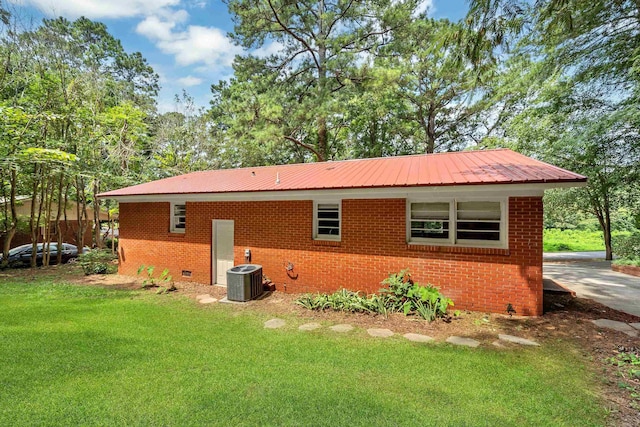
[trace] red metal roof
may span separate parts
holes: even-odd
[[[434,186],[586,182],[586,177],[505,149],[443,153],[315,163],[309,163],[196,172],[102,193],[100,197],[112,197],[142,195],[219,193],[333,189]]]

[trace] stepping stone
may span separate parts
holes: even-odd
[[[505,345],[500,342],[500,340],[495,340],[497,341],[492,342],[492,345],[498,348],[506,348]]]
[[[632,337],[636,337],[638,334],[638,330],[624,322],[616,321],[608,319],[597,319],[592,321],[595,325],[599,327],[606,328],[618,331],[623,332]]]
[[[354,328],[352,325],[348,324],[340,324],[330,327],[330,329],[336,332],[342,332],[340,333],[347,332],[348,332],[354,329]]]
[[[429,336],[420,334],[412,333],[408,333],[403,335],[403,337],[410,341],[416,342],[420,342],[424,343],[434,341],[434,338],[433,338]]]
[[[465,346],[474,348],[479,346],[480,342],[476,340],[469,338],[454,336],[450,336],[450,337],[446,339],[446,342],[456,345]]]
[[[220,303],[230,304],[243,305],[245,305],[251,303],[251,301],[241,302],[243,301],[237,301],[229,300],[226,296],[219,300]]]
[[[196,296],[196,300],[199,300],[207,298],[209,298],[213,297],[209,294],[201,294]]]
[[[636,329],[640,330],[640,323],[630,323],[630,327],[631,326]]]
[[[287,323],[282,319],[275,318],[269,320],[264,323],[264,328],[271,329],[275,329],[283,327]]]
[[[311,331],[319,328],[322,326],[318,323],[309,323],[301,325],[300,325],[298,329],[302,331]]]
[[[388,329],[374,328],[369,328],[371,329],[367,329],[367,331],[370,336],[383,338],[390,337],[394,335],[394,332]]]
[[[534,346],[538,346],[541,345],[534,341],[519,337],[510,335],[502,334],[498,334],[499,340],[522,345]]]
[[[209,297],[202,298],[198,300],[201,304],[207,304],[214,303],[218,301],[217,299],[209,296]]]

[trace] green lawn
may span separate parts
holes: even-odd
[[[0,426],[41,425],[277,425],[516,425],[521,426],[604,425],[606,414],[597,393],[598,379],[585,365],[580,350],[565,342],[546,342],[542,347],[511,350],[458,348],[445,344],[415,344],[398,337],[385,340],[369,338],[363,331],[340,335],[326,331],[307,333],[296,330],[302,319],[288,318],[288,326],[280,330],[263,330],[264,315],[223,305],[201,306],[183,297],[60,284],[41,279],[25,283],[0,278]]]
[[[601,231],[571,230],[549,229],[545,229],[543,233],[543,248],[544,252],[575,251],[601,251],[605,250],[604,239]],[[623,232],[613,231],[612,236],[625,235],[629,235],[629,232]]]

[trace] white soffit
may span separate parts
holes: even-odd
[[[569,182],[571,183],[519,184],[475,185],[453,186],[406,187],[324,190],[280,191],[245,192],[180,194],[164,194],[142,195],[111,197],[119,202],[124,203],[147,202],[204,202],[227,201],[276,201],[299,200],[346,199],[410,199],[433,196],[478,197],[542,197],[545,189],[556,188],[583,187],[586,183]]]

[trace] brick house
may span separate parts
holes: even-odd
[[[50,233],[50,241],[56,242],[58,238],[58,234],[62,234],[62,241],[71,244],[77,245],[77,234],[80,226],[84,227],[83,243],[78,246],[91,246],[93,242],[93,224],[94,212],[91,206],[86,207],[87,215],[87,219],[78,222],[77,206],[74,201],[68,200],[61,215],[60,222],[56,221],[56,217],[58,206],[56,202],[52,202],[51,213],[49,220]],[[33,201],[31,197],[27,196],[16,196],[17,205],[16,210],[17,215],[26,221],[30,218]],[[11,240],[11,248],[30,243],[32,239],[30,231],[18,230]],[[45,241],[45,231],[44,226],[40,226],[37,235],[37,242],[41,242]],[[100,211],[100,220],[105,221],[109,220],[108,212]],[[0,249],[4,243],[5,235],[0,232]],[[5,200],[0,197],[0,208],[5,208]],[[41,219],[41,224],[46,221],[44,212]],[[36,204],[35,211],[37,212],[40,206]]]
[[[542,263],[543,195],[545,188],[583,186],[587,178],[508,150],[488,150],[422,155],[197,172],[103,193],[100,197],[118,199],[120,206],[120,274],[134,275],[141,264],[169,269],[175,279],[225,285],[227,268],[248,261],[259,264],[281,292],[330,292],[343,288],[375,293],[388,274],[408,268],[417,282],[433,284],[455,301],[456,308],[503,313],[509,303],[522,315],[542,314]]]

